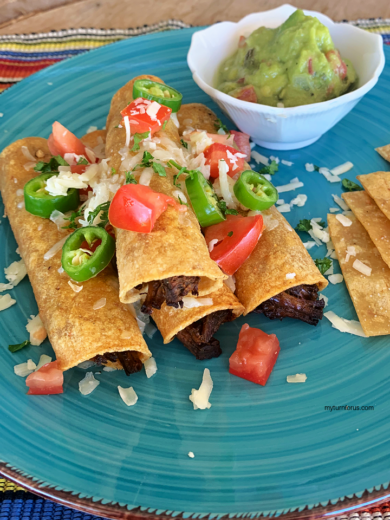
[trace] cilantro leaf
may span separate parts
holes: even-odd
[[[218,206],[224,217],[226,217],[226,215],[238,215],[238,211],[234,209],[227,208],[226,202],[222,199],[221,198],[218,202]]]
[[[57,156],[52,157],[49,162],[46,163],[42,161],[40,161],[35,165],[34,170],[42,173],[57,172],[58,172],[59,165],[60,166],[69,166],[69,165],[61,156],[57,155]]]
[[[342,187],[349,191],[362,191],[363,189],[363,188],[354,182],[348,179],[344,178],[342,181]]]
[[[229,138],[231,134],[226,125],[222,123],[222,121],[218,118],[217,118],[214,123],[214,126],[217,131],[221,129],[226,133],[228,138]]]
[[[166,177],[166,171],[162,164],[158,163],[154,161],[152,164],[152,167],[155,173],[157,173],[159,176]]]
[[[314,164],[313,163],[314,171],[317,171],[318,172],[320,168],[320,167]]]
[[[233,236],[233,231],[229,231],[231,232],[228,232],[227,236],[229,237]]]
[[[20,350],[29,345],[30,345],[30,341],[28,340],[25,341],[19,344],[11,345],[8,346],[8,350],[12,353],[14,353]]]
[[[112,202],[108,201],[99,205],[92,211],[88,214],[88,219],[87,217],[88,222],[90,225],[94,225],[94,220],[99,214],[100,218],[100,222],[96,225],[99,227],[105,228],[108,223],[109,223],[108,214],[109,208],[111,203]]]
[[[125,174],[125,184],[138,184],[138,183],[134,176],[130,171],[126,171]]]
[[[184,202],[180,197],[180,196],[179,194],[178,199],[180,204],[183,205],[187,205],[185,206],[189,207],[189,204]]]
[[[89,164],[86,158],[82,157],[80,157],[77,163],[77,165],[87,165]]]
[[[264,166],[258,173],[263,175],[266,174],[273,175],[277,172],[279,168],[278,165],[275,160],[272,160],[270,164],[268,166]]]
[[[295,229],[298,231],[303,231],[307,232],[313,228],[309,219],[301,219]]]
[[[150,132],[148,130],[147,132],[141,133],[135,133],[134,136],[134,144],[131,150],[132,151],[137,151],[140,149],[140,145],[139,144],[142,140],[147,138],[149,136]]]
[[[315,259],[314,261],[321,274],[324,275],[326,271],[330,268],[332,264],[332,260],[329,258],[325,258],[321,259]]]
[[[148,151],[144,151],[143,157],[141,162],[140,165],[146,167],[150,167],[153,159],[153,155],[149,152]]]
[[[188,143],[182,139],[180,141],[183,147],[187,149],[188,149]]]
[[[142,161],[134,167],[132,171],[133,171],[138,167],[140,166],[145,167],[152,167],[155,173],[156,173],[160,176],[166,176],[166,171],[163,165],[160,163],[153,160],[154,159],[153,155],[149,152],[148,151],[144,151]]]
[[[111,170],[111,175],[114,176],[112,175],[116,174],[116,169],[112,167]]]
[[[69,225],[61,227],[63,228],[61,229],[77,229],[78,225],[76,221],[76,219],[81,217],[85,208],[85,205],[82,205],[77,211],[73,211],[69,217],[64,217],[64,220],[69,220]]]

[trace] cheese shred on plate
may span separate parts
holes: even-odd
[[[131,406],[135,405],[138,399],[138,397],[136,393],[133,388],[134,387],[124,388],[118,385],[118,390],[121,398],[123,401],[127,406]]]
[[[307,379],[307,378],[306,374],[305,374],[301,373],[303,374],[299,374],[291,375],[287,376],[287,383],[305,383]]]
[[[7,309],[16,303],[16,300],[12,299],[12,297],[8,294],[4,294],[6,295],[0,295],[0,311],[6,310]]]
[[[47,332],[43,324],[39,315],[35,316],[31,315],[26,326],[26,330],[30,335],[30,343],[35,346],[39,346],[47,337]]]
[[[356,259],[353,264],[352,267],[364,275],[369,276],[371,276],[372,268],[368,266],[362,262],[360,260]]]
[[[155,359],[152,357],[149,358],[149,359],[144,362],[144,366],[147,378],[149,378],[153,376],[157,371],[157,365]]]
[[[91,394],[96,387],[100,384],[100,381],[96,380],[93,373],[91,372],[87,372],[85,376],[79,383],[79,390],[82,395],[87,395]]]
[[[323,314],[332,324],[332,326],[341,332],[346,332],[355,335],[363,337],[367,337],[363,331],[362,327],[359,321],[353,320],[348,320],[337,316],[333,311],[329,311]]]
[[[14,286],[17,286],[24,277],[26,276],[27,272],[25,264],[22,258],[21,260],[10,263],[10,266],[4,269],[6,279]]]
[[[199,388],[199,390],[193,389],[189,398],[193,404],[194,410],[201,409],[203,410],[211,408],[211,404],[209,400],[213,387],[213,381],[212,381],[209,369],[204,370],[202,382]]]

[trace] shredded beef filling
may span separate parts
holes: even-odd
[[[324,300],[318,300],[318,287],[315,285],[301,285],[289,289],[275,296],[264,302],[256,308],[253,312],[262,313],[271,320],[276,319],[282,319],[286,317],[297,319],[316,326],[323,316],[323,311],[325,304]]]
[[[222,352],[219,341],[212,337],[223,323],[234,320],[234,316],[232,310],[224,310],[220,311],[217,311],[193,323],[177,334],[177,337],[192,354],[199,360],[205,360],[220,356]]]
[[[141,361],[137,352],[131,351],[126,351],[122,352],[118,352],[106,353],[103,355],[98,355],[90,360],[100,365],[106,365],[109,361],[114,362],[119,362],[122,366],[127,376],[140,371],[143,365]]]
[[[153,309],[161,309],[162,305],[165,301],[168,306],[178,308],[183,306],[182,299],[185,296],[190,293],[196,297],[198,294],[198,285],[200,281],[200,277],[194,276],[175,276],[161,280],[149,282],[147,296],[141,308],[141,311],[146,314],[152,314]]]

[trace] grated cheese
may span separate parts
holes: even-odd
[[[294,163],[290,161],[285,160],[281,160],[281,163],[284,165],[288,166],[292,166]]]
[[[366,276],[371,276],[372,268],[368,266],[359,260],[357,258],[352,265],[353,268],[361,273]]]
[[[297,181],[293,180],[288,183],[288,184],[280,186],[276,186],[278,193],[282,193],[295,190],[296,189],[304,186],[304,184],[298,180]]]
[[[340,208],[330,207],[332,208],[329,208],[330,213],[334,213],[340,211]]]
[[[157,114],[161,107],[161,106],[158,102],[154,101],[147,107],[146,112],[153,121],[155,121],[157,118]]]
[[[339,205],[342,210],[346,211],[350,209],[349,207],[343,199],[338,196],[334,194],[332,194],[332,196],[335,202]]]
[[[258,152],[256,151],[252,151],[251,153],[251,157],[255,160],[258,165],[260,163],[267,166],[269,165],[269,159]]]
[[[30,152],[28,148],[29,147],[23,146],[22,145],[21,150],[24,156],[25,157],[30,161],[36,163],[36,159]]]
[[[352,169],[354,165],[353,164],[352,162],[348,161],[330,170],[333,175],[340,175],[345,173]]]
[[[188,454],[188,457],[193,458],[195,457],[194,453],[190,451]]]
[[[229,184],[227,172],[230,171],[224,159],[220,159],[219,162],[219,178],[220,186],[222,197],[226,203],[227,207],[230,209],[236,209],[236,205],[231,194]]]
[[[68,237],[69,236],[65,236],[44,254],[44,260],[46,261],[50,259],[56,255],[58,251],[60,251],[65,242]]]
[[[200,384],[199,390],[193,389],[192,388],[191,395],[188,397],[193,404],[194,410],[201,409],[203,410],[211,408],[211,404],[209,400],[213,387],[213,381],[212,381],[209,369],[205,368],[204,371],[201,386]]]
[[[100,381],[96,380],[93,373],[91,372],[87,372],[84,377],[79,383],[79,390],[82,395],[88,395],[92,393],[100,383]]]
[[[296,277],[296,273],[287,273],[286,275],[286,279],[294,279]]]
[[[126,135],[125,145],[128,149],[130,143],[131,135],[131,130],[130,126],[129,117],[128,116],[124,116],[124,121],[126,133]]]
[[[12,299],[12,297],[8,294],[4,295],[0,295],[0,311],[6,310],[7,309],[16,303],[16,300]]]
[[[69,285],[75,293],[76,293],[80,292],[83,288],[82,284],[81,286],[80,286],[72,283],[70,279],[68,282]]]
[[[31,315],[26,326],[26,330],[30,335],[30,343],[35,346],[39,346],[47,337],[47,332],[43,324],[39,315],[35,316]]]
[[[183,303],[183,309],[187,309],[204,306],[209,306],[213,305],[213,299],[211,298],[198,298],[186,296],[185,295],[182,299]]]
[[[12,284],[8,283],[9,284],[4,283],[0,283],[0,292],[2,292],[13,289],[15,287]]]
[[[323,167],[319,169],[319,173],[323,175],[328,181],[329,182],[333,183],[336,182],[341,182],[341,179],[337,176],[332,174],[328,168],[323,168]]]
[[[305,204],[308,198],[307,195],[303,194],[299,194],[296,198],[292,199],[290,204],[293,205],[295,205],[299,207],[303,207]]]
[[[306,171],[311,172],[313,172],[315,170],[314,165],[310,163],[306,163],[305,166]]]
[[[64,219],[65,215],[65,214],[57,210],[55,210],[51,213],[50,218],[50,220],[54,223],[56,224],[58,230],[63,232],[65,231],[64,227],[68,225],[69,223],[68,221]]]
[[[233,293],[235,293],[236,287],[236,280],[234,276],[235,275],[230,275],[225,281],[225,283]]]
[[[310,241],[303,243],[303,244],[307,250],[309,250],[315,246],[316,244],[317,246],[316,242],[312,241]]]
[[[21,260],[12,263],[6,268],[4,268],[5,277],[14,287],[18,285],[22,279],[26,276],[27,272],[25,264],[22,258]]]
[[[157,371],[157,365],[155,360],[154,357],[150,357],[149,359],[144,362],[144,366],[147,378],[149,378],[153,376]]]
[[[127,406],[131,406],[135,405],[138,399],[138,397],[136,393],[133,388],[134,387],[124,388],[118,385],[118,390],[121,398],[123,401]]]
[[[343,280],[343,275],[341,274],[330,274],[332,275],[328,276],[328,279],[330,283],[335,284],[341,283]]]
[[[287,376],[287,383],[305,383],[307,379],[307,378],[306,374],[305,374],[301,373],[303,374],[299,374],[291,375]]]
[[[145,167],[139,179],[139,184],[147,186],[149,186],[151,180],[154,174],[154,170],[150,167],[147,167],[146,169]]]
[[[280,213],[284,213],[289,212],[291,211],[291,207],[290,204],[283,204],[279,206],[278,205],[278,209]]]
[[[323,314],[332,324],[332,326],[341,332],[346,332],[355,335],[363,337],[367,337],[363,331],[362,327],[359,321],[353,320],[348,320],[337,316],[333,311],[329,311]]]
[[[344,215],[342,214],[338,214],[337,213],[336,218],[344,227],[348,227],[352,225],[352,221]]]

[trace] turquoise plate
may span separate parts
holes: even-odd
[[[318,517],[384,499],[390,478],[390,386],[389,382],[390,350],[388,337],[365,339],[337,332],[325,318],[316,328],[293,320],[272,321],[255,314],[223,326],[217,335],[224,350],[221,358],[199,363],[177,340],[164,347],[159,332],[148,342],[158,365],[158,373],[150,380],[142,372],[128,379],[122,372],[102,373],[96,376],[102,383],[89,397],[82,397],[77,388],[86,371],[76,368],[65,373],[64,395],[48,397],[27,397],[24,379],[13,374],[14,365],[52,352],[49,342],[11,355],[6,346],[26,340],[26,319],[38,309],[27,277],[11,293],[18,303],[0,314],[0,471],[8,477],[48,497],[106,517],[140,517],[159,515],[195,517],[227,515],[234,516],[267,514]],[[183,93],[185,102],[203,102],[220,113],[193,81],[185,60],[194,29],[144,36],[114,44],[64,62],[33,75],[1,95],[0,149],[22,136],[48,136],[53,120],[59,120],[79,136],[91,125],[104,126],[112,94],[132,77],[144,73],[156,74]],[[305,184],[298,192],[308,194],[308,203],[286,215],[293,227],[301,218],[326,217],[329,207],[335,206],[331,193],[341,194],[341,186],[328,183],[322,175],[305,171],[306,162],[332,167],[351,159],[355,166],[345,177],[388,169],[388,165],[373,149],[390,142],[389,108],[390,68],[388,64],[377,85],[347,117],[311,147],[297,151],[273,153],[294,163],[292,167],[282,165],[274,180],[279,186],[298,176]],[[282,352],[265,388],[228,374],[228,360],[236,345],[239,329],[246,322],[278,336]],[[192,389],[199,386],[204,368],[209,367],[214,383],[210,410],[194,411],[188,397]],[[18,257],[14,237],[0,205],[0,272]],[[330,309],[349,320],[357,318],[344,283],[326,288]],[[140,399],[135,407],[127,408],[118,395],[117,385],[134,387]],[[286,384],[286,375],[305,372],[308,378],[305,384]],[[349,410],[328,412],[324,406],[349,405]],[[325,247],[311,249],[316,257],[324,257]],[[282,195],[287,202],[297,195],[296,191]],[[352,410],[353,406],[371,406],[373,410]],[[270,150],[259,150],[269,157]]]

